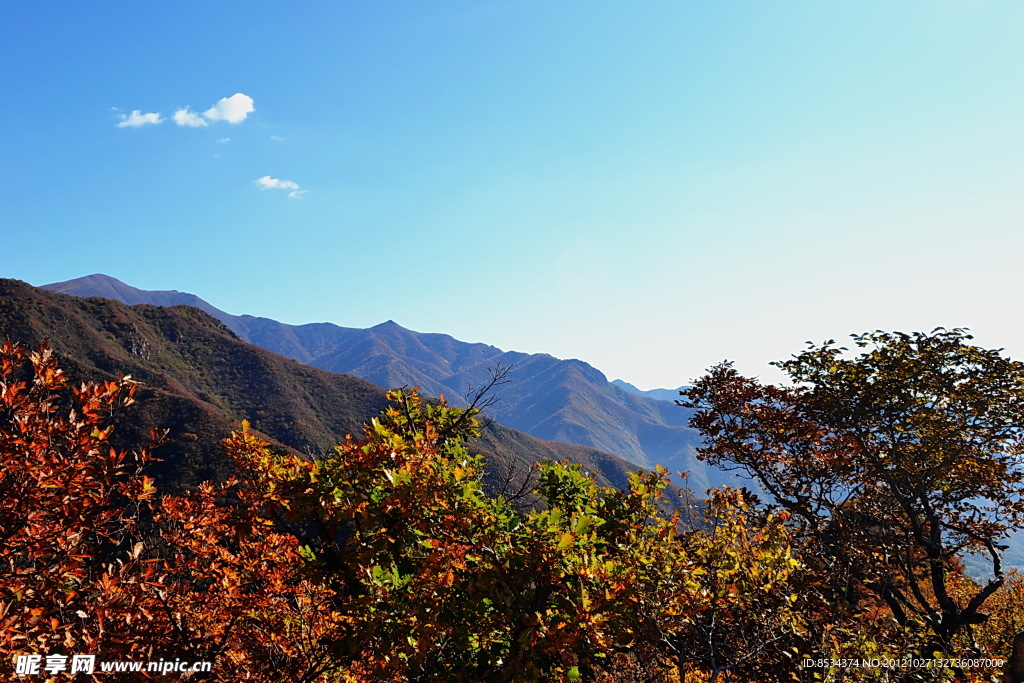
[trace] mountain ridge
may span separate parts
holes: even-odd
[[[138,449],[148,443],[149,427],[170,428],[170,441],[155,454],[164,461],[156,464],[153,473],[161,487],[176,493],[209,479],[222,480],[233,472],[219,444],[243,419],[278,448],[310,456],[325,453],[348,434],[360,437],[365,423],[387,405],[382,388],[360,378],[330,372],[289,359],[244,341],[210,314],[190,306],[129,305],[105,298],[82,298],[44,290],[16,280],[0,279],[0,335],[32,347],[47,339],[73,381],[111,380],[123,372],[142,382],[138,403],[130,408],[130,419],[120,421],[114,433],[118,447]],[[584,446],[544,441],[505,426],[486,415],[481,437],[470,446],[488,459],[485,482],[496,487],[506,466],[523,476],[536,460],[565,459],[582,465],[603,484],[623,489],[634,466],[617,456]],[[684,500],[675,488],[669,498],[678,504]]]
[[[616,379],[611,381],[612,384],[630,393],[640,396],[666,401],[674,401],[680,398],[680,392],[690,387],[684,385],[673,389],[661,388],[657,388],[649,390],[641,390],[634,385],[621,379]]]
[[[325,370],[352,375],[384,387],[419,386],[426,395],[443,395],[457,405],[497,367],[513,367],[509,382],[496,389],[497,402],[488,410],[496,421],[544,440],[572,443],[615,454],[647,470],[660,463],[672,472],[689,471],[689,486],[698,491],[725,483],[736,484],[737,478],[696,459],[700,436],[687,425],[690,412],[670,402],[631,392],[611,382],[601,371],[578,359],[561,360],[549,355],[506,351],[490,344],[463,342],[447,334],[413,332],[390,320],[366,329],[344,327],[327,322],[292,326],[265,317],[230,315],[191,294],[173,291],[156,292],[152,297],[109,276],[95,275],[41,287],[85,297],[114,293],[133,300],[149,298],[149,303],[194,305],[197,298],[207,310],[242,339],[298,361]]]

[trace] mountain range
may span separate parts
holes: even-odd
[[[312,367],[243,341],[226,326],[197,307],[183,306],[127,305],[110,299],[73,297],[40,289],[16,280],[0,279],[0,336],[33,347],[46,338],[72,381],[111,380],[123,373],[142,383],[138,401],[121,415],[113,436],[118,448],[139,448],[148,442],[150,426],[169,429],[169,441],[154,453],[162,460],[150,470],[163,491],[180,492],[206,480],[222,480],[234,472],[221,447],[221,441],[244,419],[250,421],[255,431],[281,450],[317,457],[350,434],[361,436],[363,425],[387,404],[382,388],[362,379]],[[499,489],[510,477],[516,485],[538,460],[557,459],[582,464],[601,484],[623,488],[635,464],[591,447],[545,441],[488,420],[481,436],[471,447],[487,459],[485,483]],[[688,500],[681,490],[672,488],[668,502],[677,506]]]
[[[502,391],[504,401],[487,410],[494,417],[500,405],[516,419],[553,429],[599,441],[610,427],[594,428],[587,420],[601,421],[601,408],[613,407],[607,419],[633,431],[623,438],[651,447],[650,434],[660,429],[666,438],[679,435],[679,426],[665,422],[661,415],[687,415],[672,402],[679,390],[642,391],[620,380],[610,384],[599,371],[578,360],[560,361],[549,356],[506,353],[488,345],[463,343],[445,335],[418,334],[390,322],[363,331],[325,323],[293,326],[254,316],[229,316],[191,293],[139,291],[104,275],[48,286],[83,293],[97,291],[96,297],[69,296],[0,278],[0,337],[34,346],[46,337],[73,381],[113,379],[123,372],[142,382],[138,402],[119,416],[113,440],[118,448],[139,448],[148,442],[150,426],[169,429],[169,442],[155,452],[162,460],[150,470],[162,490],[177,494],[207,479],[221,480],[234,472],[219,443],[245,418],[276,448],[317,458],[349,434],[360,435],[363,424],[386,405],[383,388],[363,379],[322,369],[293,358],[304,353],[310,361],[348,366],[385,378],[384,385],[421,384],[430,392],[443,393],[466,385],[468,368],[485,368],[496,359],[526,367],[513,391]],[[592,446],[544,440],[489,420],[480,438],[470,446],[486,457],[485,483],[494,491],[511,478],[514,487],[537,460],[556,459],[582,464],[602,484],[622,488],[636,465],[658,460],[656,448],[639,464]],[[1010,539],[1004,565],[1024,567],[1024,539],[1018,534]],[[691,495],[673,486],[668,493],[667,506],[693,510]],[[751,485],[697,463],[704,481]],[[283,348],[292,347],[292,359],[245,341],[243,335]],[[963,558],[971,573],[982,575],[975,557]],[[691,473],[690,487],[701,493],[700,480]],[[545,420],[542,405],[558,408]]]
[[[390,320],[367,329],[344,327],[330,323],[290,325],[267,318],[225,313],[192,293],[140,290],[107,275],[96,274],[67,281],[45,285],[41,289],[83,297],[101,297],[132,305],[190,306],[207,312],[243,340],[313,367],[358,377],[382,387],[419,386],[426,395],[444,395],[455,404],[487,379],[488,372],[500,367],[511,368],[507,383],[495,388],[496,403],[488,408],[488,415],[504,425],[544,440],[576,444],[619,456],[637,466],[649,469],[659,463],[673,472],[688,471],[687,486],[701,494],[707,487],[744,482],[695,458],[700,435],[687,425],[691,412],[664,398],[677,398],[679,390],[642,391],[624,381],[610,382],[603,373],[581,360],[561,360],[549,355],[506,351],[488,344],[463,342],[445,334],[413,332]]]

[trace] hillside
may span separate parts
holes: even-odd
[[[220,442],[243,419],[280,447],[311,455],[322,454],[350,433],[360,435],[363,423],[386,406],[383,389],[364,380],[315,368],[243,341],[222,323],[196,308],[180,306],[127,305],[107,299],[72,297],[35,288],[20,281],[0,279],[0,336],[34,346],[46,337],[74,379],[110,379],[123,372],[144,383],[137,406],[130,407],[117,432],[121,445],[135,447],[145,442],[150,425],[170,429],[170,443],[156,453],[164,460],[154,469],[160,483],[170,490],[180,490],[208,478],[222,479],[230,470],[220,450]],[[602,483],[621,486],[633,465],[619,458],[588,447],[546,442],[490,421],[475,448],[489,457],[491,482],[509,464],[522,473],[537,460],[553,458],[575,461],[598,473]]]
[[[486,379],[489,369],[512,366],[509,382],[495,390],[499,401],[488,411],[497,421],[541,439],[571,443],[618,455],[637,466],[649,468],[658,463],[673,471],[690,471],[689,487],[698,492],[725,483],[738,483],[735,477],[695,459],[700,436],[686,425],[691,413],[671,402],[631,392],[610,382],[601,372],[583,361],[558,359],[546,354],[528,354],[503,350],[487,344],[462,342],[444,334],[412,332],[391,320],[367,329],[347,328],[327,323],[290,326],[270,319],[226,314],[192,294],[138,290],[102,274],[43,286],[78,296],[112,296],[127,303],[187,304],[208,311],[245,340],[285,356],[328,371],[353,375],[383,387],[420,386],[425,394],[444,395],[455,403]]]

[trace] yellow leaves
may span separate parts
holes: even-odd
[[[141,482],[141,490],[138,496],[138,500],[145,500],[151,498],[156,493],[157,489],[154,484],[155,480],[151,477],[143,475]]]

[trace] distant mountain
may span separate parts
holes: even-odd
[[[444,334],[417,333],[390,321],[367,329],[347,328],[328,323],[291,326],[267,318],[229,315],[190,293],[141,291],[103,274],[47,285],[42,288],[83,297],[111,297],[126,303],[183,304],[203,309],[220,320],[242,339],[288,357],[328,371],[354,375],[384,387],[419,386],[425,394],[444,395],[455,403],[486,379],[489,369],[513,366],[508,383],[495,389],[500,400],[487,411],[498,422],[542,439],[577,444],[617,455],[645,469],[659,463],[672,471],[689,470],[689,486],[698,493],[711,486],[738,482],[732,474],[713,468],[695,458],[700,435],[686,425],[691,412],[667,401],[636,393],[609,382],[601,372],[581,360],[560,360],[549,355],[508,352],[487,344],[462,342]]]
[[[124,372],[143,382],[139,402],[129,409],[114,433],[120,447],[136,448],[147,442],[149,427],[170,428],[170,442],[155,454],[165,460],[155,466],[155,475],[164,490],[179,491],[207,479],[222,479],[232,472],[219,443],[246,418],[256,430],[281,448],[311,455],[323,454],[348,434],[361,435],[362,425],[385,406],[384,390],[364,380],[315,368],[245,342],[220,322],[197,308],[178,306],[167,308],[144,304],[132,306],[100,298],[81,299],[38,289],[19,281],[0,279],[0,337],[34,346],[47,336],[67,373],[76,380],[111,379]],[[564,459],[581,464],[606,485],[624,486],[633,464],[588,446],[546,442],[491,421],[472,448],[488,457],[487,482],[496,486],[507,467],[523,473],[537,460]]]
[[[680,399],[680,392],[688,387],[684,385],[674,389],[670,389],[658,388],[650,390],[641,390],[630,383],[620,379],[615,379],[610,383],[632,394],[658,400],[671,401],[673,402]]]
[[[316,349],[316,325],[302,326],[309,328],[301,342],[294,334],[293,327],[270,319],[246,315],[238,316],[229,314],[213,306],[196,295],[172,290],[143,290],[135,288],[107,275],[95,274],[72,280],[40,286],[45,290],[71,295],[82,298],[97,297],[119,301],[128,305],[145,304],[168,307],[182,305],[195,307],[207,313],[220,321],[242,339],[307,364],[314,357],[306,350],[306,346]],[[257,339],[265,339],[273,343],[266,344],[260,343]],[[338,326],[326,325],[331,329]]]

